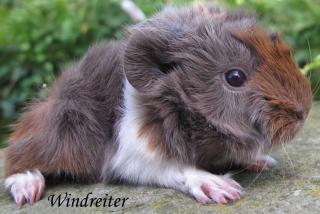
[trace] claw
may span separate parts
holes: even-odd
[[[241,195],[243,194],[240,185],[228,176],[220,176],[201,171],[194,171],[187,175],[190,177],[187,180],[186,184],[190,190],[191,195],[200,203],[203,204],[214,202],[221,204],[227,204],[230,200],[234,201],[239,200]]]
[[[28,203],[32,204],[39,200],[43,194],[45,185],[44,177],[42,175],[38,170],[33,170],[35,171],[28,171],[24,173],[19,173],[9,176],[5,181],[5,186],[12,196],[15,202],[18,206],[20,209],[25,203],[30,202]]]

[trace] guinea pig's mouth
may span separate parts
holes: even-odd
[[[252,127],[256,130],[254,131],[262,135],[263,135],[266,140],[267,144],[275,145],[278,144],[284,144],[292,141],[299,131],[301,130],[308,115],[308,113],[303,113],[303,112],[299,115],[300,111],[294,111],[290,109],[284,109],[284,110],[276,108],[276,109],[272,108],[267,112],[272,112],[271,116],[264,117],[261,114],[254,122],[253,120]],[[258,118],[265,118],[259,120]],[[283,110],[280,112],[278,111]]]
[[[271,144],[284,144],[289,142],[293,140],[293,139],[300,130],[302,128],[303,122],[299,123],[285,125],[279,128],[273,132],[271,139]]]
[[[282,144],[290,142],[296,135],[302,127],[304,122],[304,121],[297,122],[284,124],[280,127],[276,129],[267,123],[259,122],[261,121],[256,120],[253,124],[253,126],[254,132],[261,136],[263,136],[265,140],[265,143],[271,144],[273,145],[278,144]]]

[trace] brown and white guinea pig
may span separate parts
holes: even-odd
[[[20,207],[27,202],[33,203],[39,200],[44,193],[45,183],[44,177],[57,176],[68,176],[80,181],[97,182],[106,182],[119,181],[141,185],[155,185],[175,189],[190,195],[203,204],[211,202],[223,203],[239,199],[242,194],[241,186],[229,176],[213,174],[214,170],[234,165],[259,170],[275,164],[275,160],[265,154],[271,146],[283,143],[291,140],[304,123],[310,109],[312,98],[310,84],[299,71],[290,49],[277,34],[265,31],[258,25],[254,15],[243,12],[226,12],[210,6],[201,6],[190,8],[168,8],[154,17],[130,28],[124,40],[105,44],[99,44],[92,47],[79,63],[63,73],[57,81],[46,99],[37,101],[30,105],[22,115],[9,140],[6,156],[6,175],[5,186]]]

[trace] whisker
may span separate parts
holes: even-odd
[[[244,188],[248,189],[258,180],[262,173],[263,173],[264,169],[261,169],[260,171],[254,178],[247,186],[247,187]],[[272,146],[274,145],[271,145],[269,152],[266,154],[270,156],[270,155],[272,151],[273,147]],[[245,168],[245,169],[249,169],[247,168],[249,167]]]
[[[308,63],[312,63],[313,57],[312,59],[312,54],[310,44],[309,39],[307,39],[308,48],[309,54],[309,60],[310,62]],[[309,80],[311,80],[312,72],[313,71],[308,72],[311,74],[309,75],[308,76]]]
[[[315,94],[319,92],[320,88],[320,81],[318,81],[318,82],[312,91],[313,96],[314,98]]]
[[[291,169],[293,169],[294,171],[295,167],[291,158],[290,157],[290,156],[286,149],[284,144],[280,144],[282,145],[282,149],[285,155],[289,162]]]
[[[232,176],[240,174],[248,169],[246,166],[245,168],[243,168],[231,173],[232,175]]]
[[[261,174],[262,174],[263,170],[262,170],[258,173],[259,174],[255,176],[253,180],[249,183],[249,185],[244,188],[248,189],[257,181]]]

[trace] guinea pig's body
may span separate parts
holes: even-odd
[[[22,116],[9,140],[6,159],[6,187],[20,207],[27,201],[32,203],[39,200],[44,190],[44,176],[70,176],[76,180],[98,182],[122,181],[135,184],[156,185],[173,188],[191,195],[201,203],[215,202],[222,203],[240,198],[242,188],[227,175],[216,175],[209,172],[235,165],[259,170],[275,163],[272,158],[263,154],[273,145],[290,140],[301,127],[309,111],[311,103],[311,91],[309,83],[301,74],[290,52],[277,35],[267,33],[258,27],[254,16],[239,12],[225,12],[209,7],[188,8],[169,8],[155,17],[130,28],[127,38],[122,41],[106,44],[99,44],[91,48],[78,65],[74,65],[60,77],[45,100],[38,101],[30,105]]]

